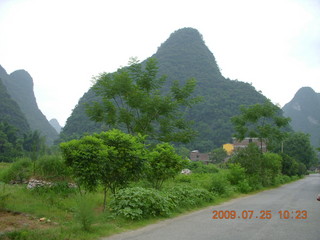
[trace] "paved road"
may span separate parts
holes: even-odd
[[[279,188],[262,192],[254,195],[236,199],[220,205],[208,208],[183,216],[153,224],[138,230],[112,236],[103,240],[175,240],[183,239],[184,240],[302,240],[320,240],[320,202],[316,201],[316,197],[320,190],[320,174],[312,174],[306,178],[290,184],[285,185]],[[227,211],[235,210],[237,214],[236,219],[212,219],[212,210],[223,211]],[[301,211],[303,210],[307,211],[307,219],[299,219],[291,218],[297,216],[296,211]],[[272,215],[271,219],[258,219],[264,215],[259,212],[267,210],[271,210]],[[289,219],[280,219],[279,210],[283,211],[288,210],[291,214]],[[247,210],[253,210],[252,219],[243,219],[241,214],[244,213],[244,218]],[[304,218],[304,213],[299,216]]]

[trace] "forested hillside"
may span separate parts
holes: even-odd
[[[0,80],[0,100],[1,98],[0,105],[0,122],[5,122],[9,124],[17,129],[21,135],[30,131],[30,128],[26,119],[24,115],[16,102],[12,99],[8,93],[6,88],[3,83],[1,79]]]
[[[197,85],[194,95],[203,97],[203,101],[194,106],[187,114],[187,118],[194,121],[194,127],[198,132],[198,136],[190,143],[186,147],[203,151],[209,151],[216,147],[220,147],[223,143],[230,142],[233,133],[234,133],[230,118],[235,115],[239,114],[239,109],[240,105],[248,105],[265,102],[266,98],[251,85],[240,81],[227,79],[222,76],[214,56],[206,46],[201,35],[196,29],[188,28],[184,28],[172,33],[168,40],[163,43],[152,57],[157,58],[159,69],[159,75],[167,74],[167,81],[165,85],[169,87],[174,80],[178,80],[183,84],[187,79],[194,78],[197,80]],[[102,127],[100,124],[93,122],[86,116],[85,109],[85,105],[98,99],[91,88],[79,101],[62,132],[61,137],[65,139],[82,135],[85,132],[101,131]]]
[[[320,146],[320,93],[316,93],[312,88],[308,87],[304,87],[299,89],[292,100],[283,107],[284,114],[292,119],[291,124],[293,130],[302,132],[310,134],[310,139],[313,146],[318,147]]]
[[[5,70],[1,66],[0,71],[0,77],[7,89],[11,97],[19,106],[22,112],[25,116],[32,131],[38,130],[42,136],[45,136],[48,144],[53,144],[53,141],[59,136],[55,129],[51,126],[46,118],[43,114],[38,107],[34,93],[33,88],[33,80],[29,74],[29,73],[23,70],[18,70],[8,75]]]

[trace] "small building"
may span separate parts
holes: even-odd
[[[201,153],[197,150],[194,150],[190,152],[190,160],[193,161],[200,161],[206,164],[208,164],[210,162],[209,155],[208,153]]]
[[[256,145],[260,148],[258,149],[262,148],[262,152],[266,152],[267,150],[267,146],[265,141],[263,139],[262,143],[259,138],[253,138],[247,137],[241,141],[239,141],[235,138],[233,138],[233,143],[234,151],[236,151],[245,148],[251,143],[257,144]]]

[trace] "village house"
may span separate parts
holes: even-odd
[[[204,163],[204,164],[208,164],[210,161],[209,157],[209,153],[201,153],[197,150],[194,150],[190,152],[190,160],[193,161],[200,161]]]
[[[241,141],[239,141],[235,138],[233,138],[233,143],[234,151],[236,151],[245,148],[251,143],[252,143],[256,144],[259,148],[260,150],[262,147],[262,152],[266,152],[267,150],[267,146],[265,141],[263,139],[262,144],[259,138],[253,138],[247,137]]]

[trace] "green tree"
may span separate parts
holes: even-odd
[[[60,145],[64,159],[65,159],[66,165],[70,167],[74,178],[79,186],[84,186],[86,190],[93,191],[96,189],[99,184],[100,177],[101,163],[103,160],[103,158],[107,156],[109,148],[103,144],[102,140],[92,136],[86,136],[78,140],[72,140],[68,142],[62,143]]]
[[[12,162],[14,158],[15,158],[22,155],[22,148],[20,138],[19,140],[17,129],[6,122],[0,122],[0,162]]]
[[[214,163],[222,163],[226,158],[228,156],[226,151],[223,148],[219,147],[221,148],[217,148],[213,150],[211,151],[213,152],[211,152],[209,157],[213,164]]]
[[[146,61],[144,67],[134,59],[130,62],[129,67],[123,68],[112,74],[104,73],[97,77],[96,83],[93,87],[97,95],[101,97],[102,101],[97,101],[93,104],[87,107],[87,113],[91,119],[97,122],[104,122],[107,126],[115,128],[126,129],[127,133],[135,135],[139,133],[161,141],[188,142],[193,137],[195,133],[190,127],[190,123],[185,120],[183,113],[200,99],[191,97],[197,82],[193,79],[189,79],[184,86],[180,87],[178,81],[173,82],[170,92],[161,89],[166,80],[165,76],[158,78],[157,75],[158,69],[156,60],[151,58]]]
[[[288,175],[289,176],[293,176],[298,174],[299,163],[293,158],[288,155],[284,153],[281,153],[282,161],[282,171],[281,169],[282,174]]]
[[[263,156],[257,145],[253,143],[250,143],[247,147],[239,150],[236,153],[231,159],[230,162],[233,163],[237,163],[241,165],[242,167],[246,169],[246,173],[250,175],[256,174],[260,175],[262,166]]]
[[[156,147],[150,152],[148,156],[146,176],[149,182],[151,182],[152,186],[157,189],[161,188],[164,181],[177,175],[183,168],[187,163],[182,157],[175,153],[174,147],[168,143],[161,143],[156,145]]]
[[[280,109],[269,101],[267,101],[263,104],[257,104],[246,107],[242,106],[240,110],[241,114],[232,118],[231,120],[234,126],[236,132],[235,137],[240,140],[242,140],[246,137],[254,137],[259,138],[261,145],[261,152],[262,148],[263,141],[267,141],[266,142],[269,148],[274,141],[281,141],[285,136],[285,132],[281,131],[289,124],[290,118],[287,118],[280,116]]]
[[[109,188],[114,195],[117,189],[125,187],[130,181],[137,180],[141,177],[144,167],[146,151],[145,146],[143,143],[144,139],[141,135],[135,136],[128,134],[124,133],[118,129],[114,129],[109,131],[93,135],[97,138],[102,140],[104,145],[110,148],[108,152],[108,155],[103,158],[100,166],[101,182],[104,188],[104,192],[105,196],[104,201],[104,206],[106,202],[106,192]]]
[[[283,145],[283,152],[298,161],[302,163],[308,168],[316,164],[317,162],[317,155],[315,150],[311,144],[310,140],[310,136],[307,134],[299,132],[295,132],[297,133],[292,133],[284,140]]]
[[[282,166],[282,160],[281,156],[275,153],[267,152],[263,154],[262,166],[261,170],[262,184],[265,186],[273,185],[276,178],[281,172]]]
[[[127,185],[131,180],[137,180],[140,176],[144,167],[145,145],[141,142],[145,139],[140,136],[134,136],[124,133],[116,129],[114,129],[107,132],[103,132],[92,136],[86,136],[78,140],[74,140],[60,144],[67,165],[70,166],[77,181],[87,189],[91,191],[95,190],[98,185],[102,184],[104,191],[104,210],[106,205],[106,196],[108,188],[115,195],[116,190]]]
[[[37,159],[38,159],[40,155],[44,155],[46,148],[46,146],[45,141],[46,143],[45,137],[40,135],[39,131],[36,130],[27,134],[26,132],[23,136],[23,148],[29,157],[32,159],[33,163],[33,175],[35,175],[35,163]]]

